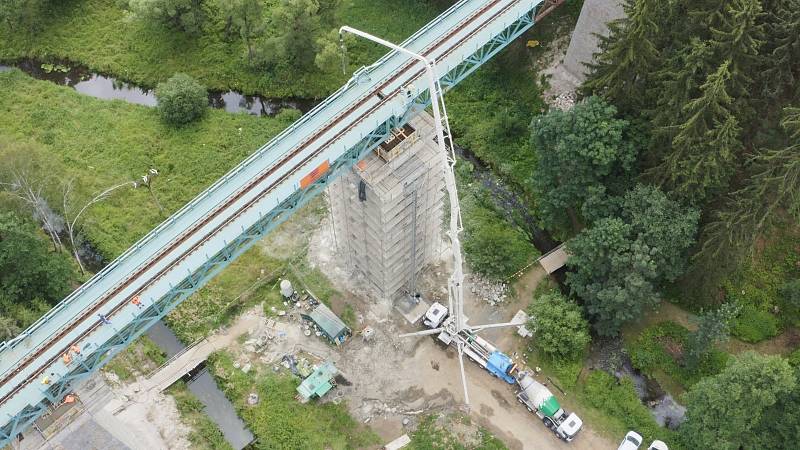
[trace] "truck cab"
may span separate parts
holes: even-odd
[[[437,302],[434,302],[429,308],[426,312],[423,318],[423,324],[430,329],[434,329],[440,327],[448,315],[448,308]]]

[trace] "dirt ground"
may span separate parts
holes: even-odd
[[[461,411],[465,407],[457,355],[453,349],[440,346],[433,337],[399,338],[399,334],[418,330],[417,326],[409,324],[387,301],[380,301],[373,296],[361,277],[351,272],[347,262],[339,259],[327,217],[312,238],[309,255],[310,263],[317,266],[330,278],[337,289],[346,294],[357,309],[360,327],[371,326],[375,331],[369,341],[357,335],[333,356],[337,366],[352,385],[337,387],[336,400],[345,399],[355,419],[368,424],[388,442],[408,430],[422,414]],[[566,444],[559,440],[532,415],[517,402],[512,388],[487,373],[468,359],[465,366],[471,407],[469,413],[474,422],[488,429],[513,449],[562,449]],[[471,324],[478,324],[510,321],[516,311],[526,307],[536,286],[546,277],[544,271],[537,268],[525,273],[514,285],[516,295],[500,305],[492,306],[465,289],[465,310]],[[446,301],[446,280],[449,274],[449,247],[442,241],[441,262],[428,268],[420,283],[423,298],[430,301]],[[515,328],[485,330],[482,334],[520,362],[522,340],[515,335]],[[568,445],[576,449],[598,449],[615,448],[613,443],[598,435],[586,424],[581,436]],[[409,419],[405,428],[402,419]]]
[[[271,340],[262,350],[254,351],[250,342],[263,333],[267,319],[259,307],[249,310],[224,330],[208,337],[209,341],[222,340],[242,364],[272,364],[284,354],[300,351],[333,361],[347,381],[339,385],[325,400],[337,402],[345,401],[355,419],[367,423],[386,443],[411,430],[423,415],[435,413],[468,412],[473,427],[485,427],[513,449],[577,449],[613,449],[615,444],[595,433],[587,423],[578,438],[568,445],[558,440],[538,419],[517,403],[512,387],[493,377],[471,361],[464,360],[471,407],[466,412],[458,362],[454,349],[441,346],[431,337],[399,339],[398,334],[419,330],[416,325],[409,324],[390,302],[376,299],[364,279],[351,271],[346,261],[340,258],[328,216],[321,220],[305,220],[300,213],[296,229],[291,220],[286,229],[307,239],[309,264],[319,268],[343,295],[342,301],[354,306],[358,323],[352,338],[339,349],[325,344],[315,335],[305,337],[294,314],[276,319],[276,328],[284,338]],[[145,424],[158,422],[159,426],[149,433],[149,448],[185,448],[186,428],[182,427],[172,404],[161,394],[148,392],[133,384],[115,388],[118,402],[121,398],[128,406],[117,418],[123,422]],[[493,306],[465,288],[465,311],[471,324],[508,322],[518,310],[527,306],[536,287],[547,275],[536,266],[513,282],[513,293],[503,303]],[[446,243],[442,240],[439,253],[441,261],[427,269],[419,284],[425,300],[446,302],[446,284],[451,254]],[[521,363],[523,341],[515,333],[515,328],[485,330],[482,335]],[[359,332],[368,325],[375,331],[367,341]],[[277,240],[261,247],[266,251],[275,251]],[[285,249],[301,247],[303,242],[292,242]],[[252,326],[253,315],[258,315],[258,326]],[[169,428],[175,433],[164,433]],[[153,411],[162,412],[155,417]]]

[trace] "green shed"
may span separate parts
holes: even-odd
[[[308,314],[301,314],[305,319],[313,321],[324,335],[333,343],[337,345],[341,345],[351,333],[351,331],[338,316],[331,311],[326,305],[320,303]]]
[[[299,395],[300,400],[304,403],[313,398],[320,398],[337,385],[334,379],[338,371],[332,362],[326,362],[314,370],[314,372],[303,381],[296,389]]]

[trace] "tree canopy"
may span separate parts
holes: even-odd
[[[559,291],[551,291],[535,298],[529,309],[530,322],[529,326],[534,334],[533,345],[545,354],[564,359],[573,359],[581,355],[590,341],[588,325],[579,306],[566,298]]]
[[[0,340],[10,337],[40,317],[54,303],[62,299],[69,291],[75,276],[69,257],[65,254],[50,251],[47,241],[32,221],[24,219],[12,211],[0,212],[0,319]]]
[[[654,305],[659,301],[658,288],[666,281],[673,281],[684,272],[687,252],[694,242],[699,216],[698,210],[684,207],[676,201],[670,199],[656,186],[637,185],[623,197],[609,202],[608,217],[597,220],[567,243],[570,255],[567,264],[572,270],[567,276],[567,282],[573,293],[582,299],[597,331],[602,335],[615,335],[623,323],[640,316],[645,307]]]
[[[679,429],[683,442],[690,448],[711,448],[723,450],[737,450],[741,448],[761,448],[760,439],[755,432],[766,412],[796,387],[797,381],[794,371],[784,359],[778,356],[766,356],[751,352],[745,352],[729,362],[727,367],[720,374],[705,378],[692,387],[685,397],[687,408],[685,419]]]
[[[158,108],[164,121],[173,125],[184,125],[201,117],[205,112],[208,106],[208,94],[204,87],[191,77],[185,74],[178,73],[165,82],[158,85],[156,89],[156,95],[158,102]]]
[[[590,97],[569,111],[551,110],[545,115],[535,118],[532,123],[532,145],[537,161],[531,180],[537,197],[538,207],[542,220],[547,226],[576,231],[581,227],[580,209],[592,190],[602,189],[605,195],[621,194],[630,182],[636,159],[637,151],[626,120],[616,118],[616,108],[597,97]]]

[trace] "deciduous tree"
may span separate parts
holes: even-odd
[[[530,317],[529,326],[534,334],[533,345],[544,353],[558,358],[573,359],[581,355],[590,341],[587,321],[583,317],[581,309],[577,304],[567,299],[559,291],[552,291],[535,298],[528,311]]]
[[[700,214],[697,209],[683,206],[678,201],[671,199],[656,186],[639,184],[627,193],[622,201],[620,217],[632,227],[633,239],[640,241],[650,248],[650,255],[657,267],[657,283],[673,281],[685,271],[688,250],[695,242]]]
[[[606,203],[608,216],[598,220],[567,244],[570,255],[567,265],[575,270],[567,275],[567,282],[574,293],[584,300],[587,310],[598,333],[605,335],[614,335],[623,323],[639,316],[646,306],[656,304],[659,300],[656,290],[664,281],[672,281],[683,273],[687,251],[694,242],[700,213],[695,209],[684,207],[676,201],[669,199],[661,190],[654,186],[637,185],[623,197],[619,199],[610,198]]]
[[[728,338],[731,321],[735,318],[738,313],[738,307],[731,303],[725,303],[717,309],[701,314],[697,322],[698,328],[689,334],[686,348],[684,352],[684,362],[690,370],[694,370],[702,360],[716,344],[724,341]]]
[[[0,295],[17,303],[27,303],[38,297],[49,302],[58,301],[68,292],[70,281],[73,277],[73,272],[68,260],[61,255],[48,252],[47,246],[37,234],[36,226],[12,213],[2,212],[0,216]]]
[[[129,0],[129,5],[132,12],[141,19],[159,21],[168,24],[175,28],[191,34],[197,34],[201,32],[203,23],[205,19],[202,0]]]
[[[567,274],[567,282],[573,293],[583,300],[594,327],[600,335],[608,336],[617,334],[621,325],[627,321],[639,317],[644,307],[655,305],[659,299],[652,282],[657,278],[657,266],[651,255],[651,249],[643,243],[631,240],[634,228],[617,217],[600,220],[568,242],[570,256],[566,264],[572,271]]]
[[[267,35],[259,44],[257,60],[263,66],[273,66],[279,64],[288,64],[297,68],[309,68],[314,64],[317,48],[317,39],[321,27],[320,16],[320,3],[316,0],[280,0],[271,10],[271,15],[268,22]]]
[[[262,34],[264,29],[263,4],[261,0],[222,0],[221,4],[223,12],[227,17],[230,24],[230,29],[239,33],[247,49],[248,64],[252,64],[255,55],[254,40]]]
[[[616,118],[616,109],[597,97],[591,97],[568,111],[552,110],[532,121],[532,145],[538,161],[531,179],[537,198],[539,210],[543,222],[550,227],[556,226],[577,231],[581,226],[581,219],[578,214],[591,188],[603,185],[610,195],[624,193],[633,172],[637,151],[629,133],[627,121]]]
[[[741,448],[760,448],[753,433],[768,409],[794,389],[797,381],[793,370],[785,360],[778,356],[766,356],[751,352],[745,352],[730,361],[725,369],[717,375],[705,378],[692,387],[685,397],[687,407],[686,418],[679,429],[680,436],[688,448],[710,448],[722,450],[737,450]]]

